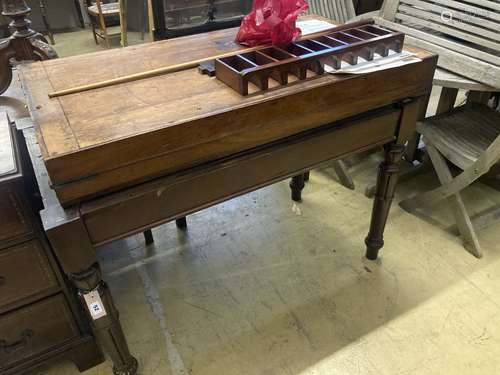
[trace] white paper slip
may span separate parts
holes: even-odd
[[[296,26],[301,29],[302,35],[306,35],[330,29],[336,26],[336,25],[325,21],[312,19],[310,20],[306,20],[298,21],[296,22]]]
[[[363,74],[405,65],[422,61],[422,60],[413,53],[403,50],[402,52],[398,53],[393,52],[385,57],[375,54],[374,60],[368,61],[360,57],[356,65],[351,65],[343,61],[341,65],[340,69],[334,69],[328,62],[328,58],[323,59],[322,61],[325,72],[333,74]]]
[[[96,320],[107,315],[106,311],[103,304],[99,294],[98,290],[94,290],[90,292],[83,295],[85,301],[88,309],[93,320]]]

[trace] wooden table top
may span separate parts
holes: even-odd
[[[218,80],[198,73],[197,69],[193,69],[53,99],[47,97],[48,92],[113,78],[237,50],[242,48],[233,42],[237,28],[212,32],[119,49],[35,63],[22,67],[22,74],[29,96],[28,103],[38,129],[45,161],[57,155],[75,152],[124,138],[221,112],[239,106],[249,105],[325,83],[345,79],[339,76],[328,75],[281,89],[243,97]],[[419,56],[424,57],[429,54],[419,50]]]
[[[55,156],[76,151],[153,130],[159,127],[172,126],[188,119],[205,116],[235,106],[261,99],[261,97],[242,98],[220,81],[198,73],[197,69],[193,69],[53,99],[48,99],[47,94],[52,91],[109,79],[237,50],[242,48],[234,43],[235,28],[125,48],[30,64],[21,69],[29,95],[30,110],[39,129],[39,139],[42,143],[42,150],[45,160]]]
[[[60,199],[66,203],[91,194],[102,194],[157,176],[237,152],[333,121],[338,120],[389,104],[407,97],[422,95],[428,88],[428,82],[424,79],[429,69],[433,70],[435,55],[419,49],[412,49],[424,62],[363,75],[324,75],[308,80],[301,81],[276,89],[242,96],[215,78],[200,74],[196,68],[56,98],[49,99],[48,93],[54,91],[114,78],[239,50],[241,46],[234,43],[237,28],[223,30],[113,50],[28,64],[21,67],[21,78],[47,169]],[[387,81],[387,75],[397,78]],[[63,198],[62,188],[67,192]]]

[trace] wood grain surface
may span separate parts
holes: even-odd
[[[187,167],[247,149],[318,126],[392,103],[405,98],[423,95],[430,89],[430,80],[426,79],[434,71],[435,56],[422,50],[415,50],[423,62],[402,67],[355,77],[325,75],[315,79],[298,82],[279,89],[242,97],[214,78],[199,74],[197,68],[53,99],[47,97],[48,92],[108,79],[230,51],[242,48],[233,42],[236,28],[214,32],[137,46],[22,66],[21,73],[30,111],[37,128],[37,135],[50,178],[61,202],[67,204],[92,196],[99,195]]]

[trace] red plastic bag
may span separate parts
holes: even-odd
[[[254,0],[251,12],[243,18],[240,28],[236,37],[236,42],[251,46],[270,43],[275,44],[286,44],[298,38],[301,34],[301,30],[296,27],[296,20],[300,13],[305,12],[308,8],[308,3],[304,0]]]

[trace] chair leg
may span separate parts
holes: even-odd
[[[442,114],[447,112],[453,109],[455,104],[459,89],[454,88],[442,87],[442,88],[439,100],[436,111],[436,115]]]
[[[408,139],[406,147],[404,153],[403,157],[408,163],[413,164],[414,161],[420,161],[419,155],[423,153],[419,148],[419,145],[421,137],[419,133],[415,131],[412,136]],[[420,104],[419,111],[417,119],[421,120],[425,119],[427,112],[428,105],[430,100],[430,93],[420,100]]]
[[[103,22],[102,31],[106,46],[106,48],[110,48],[109,38],[107,33],[107,29],[105,23],[106,22]]]
[[[462,237],[466,250],[476,257],[481,259],[482,255],[482,251],[476,234],[472,223],[463,201],[459,192],[455,196],[448,198],[449,202],[453,201],[453,207],[455,219],[460,233]]]
[[[91,23],[92,31],[94,39],[94,40],[97,46],[99,44],[98,41],[98,40],[96,32],[95,24],[92,21]]]
[[[291,197],[293,201],[301,201],[301,192],[305,185],[304,180],[304,174],[302,173],[300,174],[292,177],[292,178],[289,185],[291,189]]]
[[[154,238],[151,230],[147,230],[143,232],[143,234],[145,239],[145,243],[146,245],[150,245],[150,244],[154,243]]]
[[[140,30],[141,40],[144,40],[145,30],[145,16],[147,13],[147,4],[145,0],[143,0],[142,4],[142,8],[140,14]]]
[[[308,182],[310,178],[310,171],[308,171],[303,174],[304,176],[304,182]]]
[[[479,258],[482,256],[481,248],[471,220],[461,196],[462,195],[458,192],[447,198],[448,202],[451,204],[458,229],[464,242],[464,247],[473,255]],[[453,177],[444,158],[434,146],[427,141],[427,149],[437,175],[442,185],[452,181]]]
[[[56,44],[55,43],[53,32],[52,32],[50,24],[48,20],[46,9],[45,0],[39,0],[39,5],[40,11],[46,32],[52,45]]]
[[[122,47],[126,47],[128,45],[127,34],[127,0],[119,0],[119,7],[120,11],[119,15],[120,19],[121,44]]]
[[[183,217],[176,220],[176,225],[178,229],[183,230],[183,231],[187,229],[187,222],[186,217]]]
[[[96,3],[99,15],[98,16],[100,29],[107,48],[110,48],[109,37],[108,37],[106,25],[105,18],[102,11],[101,4],[101,0],[97,0]]]
[[[333,166],[341,184],[349,189],[354,190],[355,186],[353,181],[348,171],[348,169],[344,162],[341,160],[336,160],[333,162]]]

